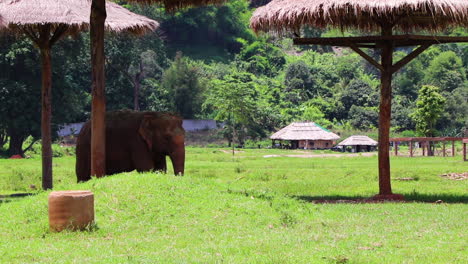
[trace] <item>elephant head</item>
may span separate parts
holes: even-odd
[[[172,162],[175,175],[183,175],[184,171],[185,153],[185,148],[184,144],[185,140],[185,132],[182,126],[182,119],[176,116],[165,113],[147,112],[144,114],[138,131],[152,153],[155,164],[155,169],[166,171],[166,161],[165,156],[169,156]]]

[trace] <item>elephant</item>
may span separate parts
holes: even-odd
[[[182,126],[182,119],[175,115],[167,113],[157,112],[142,112],[127,110],[121,110],[106,113],[106,175],[108,175],[136,170],[139,172],[149,171],[153,170],[166,172],[166,156],[169,156],[172,162],[175,175],[183,175],[184,171],[185,157],[185,132]],[[78,182],[82,182],[90,180],[91,160],[91,124],[89,120],[84,125],[77,138],[76,155],[76,173]]]

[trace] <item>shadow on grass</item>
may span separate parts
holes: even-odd
[[[21,198],[22,198],[35,195],[38,193],[13,193],[15,194],[4,195],[0,195],[0,205],[4,203],[9,203],[9,202],[21,200]]]
[[[460,203],[464,204],[468,203],[468,195],[462,195],[440,194],[430,194],[408,193],[402,193],[405,199],[404,201],[387,201],[390,202],[400,202],[407,203],[411,202],[434,203]],[[376,200],[372,200],[372,197],[362,196],[345,196],[333,195],[331,196],[291,196],[292,198],[308,202],[315,203],[378,203],[382,203],[383,201]]]

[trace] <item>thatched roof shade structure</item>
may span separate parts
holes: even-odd
[[[436,36],[435,32],[457,26],[468,27],[468,0],[273,0],[267,5],[257,9],[252,16],[250,25],[256,31],[272,31],[280,34],[290,31],[296,34],[293,44],[304,45],[312,44],[349,47],[381,71],[381,84],[379,122],[379,194],[375,199],[403,199],[402,195],[396,195],[392,193],[390,178],[389,138],[391,107],[391,82],[393,74],[432,45],[435,44],[457,42],[468,42],[468,37],[458,37]],[[327,38],[300,38],[300,29],[304,26],[309,26],[322,28],[333,27],[343,29],[356,29],[366,32],[378,32],[379,34],[370,36]],[[394,64],[393,60],[394,47],[419,46],[404,58]],[[380,50],[381,62],[375,60],[365,52],[361,48],[371,48]],[[412,35],[407,34],[416,30],[424,30],[433,33],[430,35]],[[394,35],[395,31],[404,31],[407,35]]]
[[[16,34],[24,34],[28,36],[40,50],[42,62],[42,112],[41,123],[42,145],[42,165],[43,189],[49,189],[53,188],[52,173],[51,125],[51,91],[52,83],[51,60],[51,49],[54,44],[63,37],[67,35],[74,35],[81,31],[89,28],[90,7],[91,3],[87,0],[0,0],[0,16],[7,26],[4,30]],[[155,29],[159,26],[158,22],[133,13],[122,7],[109,1],[106,5],[109,15],[105,26],[106,30],[116,32],[127,31],[138,35]]]
[[[334,141],[339,139],[340,137],[334,133],[328,130],[313,122],[294,122],[289,125],[283,128],[277,132],[270,136],[270,139],[277,140],[330,140]]]
[[[88,0],[0,0],[0,14],[10,30],[14,31],[35,33],[34,30],[40,25],[50,25],[51,29],[62,28],[67,28],[60,31],[66,31],[61,35],[72,34],[89,29],[89,22],[91,2]],[[106,2],[106,7],[108,14],[105,26],[106,31],[115,32],[129,31],[133,34],[141,35],[148,31],[152,31],[159,27],[158,22],[148,18],[131,12],[127,9],[112,2]]]
[[[105,63],[104,48],[104,29],[107,14],[105,0],[92,0],[91,8],[90,23],[91,36],[90,40],[91,44],[92,84],[91,134],[91,174],[100,177],[105,176],[105,112],[106,108],[105,93],[105,74],[104,67]],[[167,10],[173,10],[184,7],[224,2],[227,0],[131,0],[132,2],[148,4],[153,3],[163,4]]]
[[[338,146],[377,146],[378,142],[372,139],[367,136],[359,135],[354,135],[347,138],[338,144]]]

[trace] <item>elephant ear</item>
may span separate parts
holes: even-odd
[[[149,149],[152,150],[153,142],[153,130],[151,124],[153,117],[149,115],[145,115],[143,118],[139,128],[139,133],[148,146]]]

